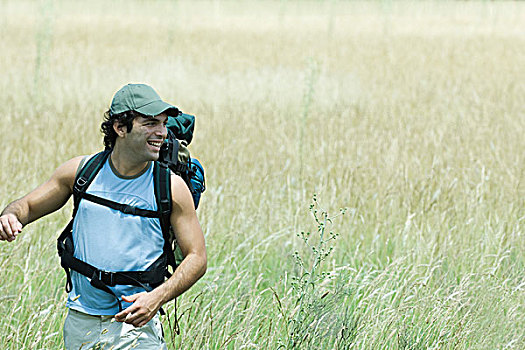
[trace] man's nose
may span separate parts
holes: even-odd
[[[167,136],[167,129],[166,125],[162,124],[159,124],[159,127],[157,127],[155,134],[161,136],[164,138],[168,137]]]

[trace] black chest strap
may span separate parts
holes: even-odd
[[[76,194],[80,199],[84,199],[110,208],[121,212],[127,214],[138,216],[153,218],[159,218],[161,214],[159,211],[155,211],[144,209],[129,205],[120,203],[84,192],[80,192]]]

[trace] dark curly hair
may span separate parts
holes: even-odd
[[[131,110],[123,112],[118,114],[114,114],[109,110],[104,113],[104,120],[101,125],[101,131],[104,135],[104,139],[103,141],[106,149],[112,149],[114,146],[116,141],[117,135],[113,127],[115,121],[120,123],[127,127],[127,133],[131,132],[133,124],[133,121],[136,117],[143,116],[143,115],[137,112]]]

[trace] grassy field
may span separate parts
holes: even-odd
[[[151,83],[164,99],[197,116],[196,134],[191,149],[207,169],[207,186],[198,215],[207,239],[209,266],[206,276],[178,300],[181,334],[172,339],[167,320],[163,320],[171,349],[525,349],[525,53],[524,2],[280,2],[91,1],[0,1],[0,164],[0,207],[45,181],[59,164],[76,155],[93,153],[103,148],[99,125],[115,91],[127,82]],[[65,276],[56,256],[55,238],[70,217],[70,202],[63,210],[28,226],[15,243],[0,242],[0,349],[57,349],[62,347],[61,327],[65,316]]]

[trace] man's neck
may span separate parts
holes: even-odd
[[[115,170],[121,175],[127,177],[131,177],[136,175],[142,172],[149,165],[149,161],[140,162],[124,152],[120,152],[119,147],[115,147],[110,156],[110,160]]]

